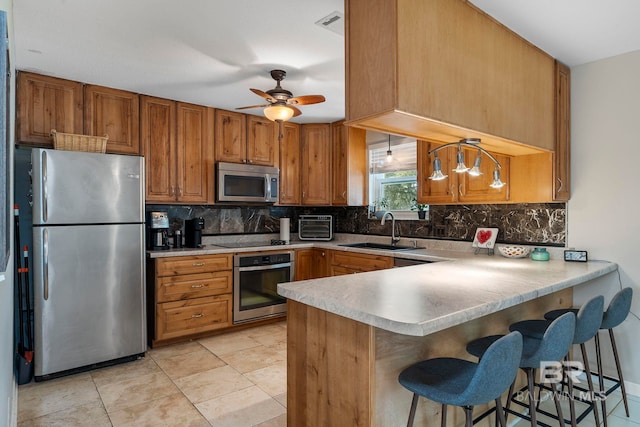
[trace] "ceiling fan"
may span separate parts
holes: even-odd
[[[271,70],[270,75],[277,83],[275,88],[265,92],[261,90],[252,88],[250,90],[257,95],[267,100],[268,104],[255,105],[237,108],[237,110],[267,107],[263,111],[265,115],[269,120],[276,121],[286,121],[293,117],[303,114],[295,105],[309,105],[324,102],[326,98],[322,95],[307,95],[295,97],[291,92],[281,87],[280,83],[286,76],[285,70]]]

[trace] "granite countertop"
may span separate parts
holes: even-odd
[[[499,257],[463,256],[455,260],[349,275],[278,284],[278,293],[286,298],[398,334],[424,336],[483,316],[590,280],[617,270],[617,264],[605,261],[590,261],[586,263],[568,262],[557,260],[538,262],[527,259],[511,259]]]
[[[147,251],[149,258],[266,251],[279,251],[313,247],[438,262],[370,272],[278,284],[278,293],[286,298],[399,334],[424,336],[566,288],[575,286],[617,270],[617,264],[605,261],[567,262],[562,261],[563,248],[547,248],[551,254],[551,260],[546,262],[533,261],[529,258],[513,259],[498,255],[490,256],[483,252],[475,256],[470,242],[431,240],[418,240],[417,245],[425,248],[406,251],[396,251],[356,248],[340,245],[346,243],[363,242],[388,243],[388,239],[380,236],[337,235],[335,240],[330,242],[295,241],[288,245],[274,246],[269,245],[231,248],[217,245],[247,244],[250,239],[243,236],[233,236],[233,240],[203,239],[204,247],[175,249],[164,251]],[[404,239],[400,244],[409,245],[413,242]],[[267,242],[269,236],[262,236],[262,242]]]

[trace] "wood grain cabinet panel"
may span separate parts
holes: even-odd
[[[157,308],[156,334],[158,341],[177,338],[230,326],[232,322],[232,295],[221,295],[209,297],[189,299],[159,304]]]
[[[107,152],[117,154],[130,154],[137,155],[141,154],[139,127],[139,95],[131,92],[94,85],[84,85],[84,133],[88,135],[103,136],[108,134]]]
[[[241,113],[217,109],[215,112],[215,161],[237,163],[245,163],[246,159],[246,115]]]
[[[348,274],[385,269],[393,267],[393,257],[340,251],[330,251],[329,258],[329,276]]]
[[[273,122],[267,119],[251,115],[247,115],[247,131],[246,154],[246,159],[247,163],[259,165],[272,166],[275,164],[275,160],[277,143],[277,133]]]
[[[570,69],[556,60],[555,93],[556,133],[556,141],[554,155],[554,200],[559,201],[568,201],[570,197],[570,135]]]
[[[303,124],[301,127],[302,134],[301,141],[301,176],[302,198],[301,200],[303,205],[330,205],[331,199],[330,195],[331,191],[331,171],[330,124]]]
[[[464,137],[481,137],[487,150],[510,155],[524,155],[554,149],[554,59],[534,46],[465,0],[346,0],[345,13],[349,18],[346,24],[346,119],[349,124],[387,132],[451,143]]]
[[[368,175],[367,166],[366,130],[345,126],[343,121],[331,123],[332,179],[331,205],[360,206],[368,204],[367,189]]]
[[[279,160],[280,176],[280,191],[278,204],[283,205],[299,205],[301,201],[301,154],[300,125],[289,122],[284,122],[282,128],[282,135],[280,138]]]
[[[163,345],[188,339],[192,335],[232,326],[232,282],[233,254],[224,254],[168,257],[156,259],[148,264],[147,303],[148,329],[149,341],[152,346]]]
[[[140,97],[140,126],[143,148],[145,156],[146,182],[146,202],[170,203],[175,201],[176,193],[176,169],[175,165],[176,153],[176,102],[170,100],[145,96]]]
[[[83,88],[82,83],[68,80],[20,71],[17,75],[16,118],[17,141],[22,144],[50,148],[54,146],[50,134],[52,128],[59,132],[79,134],[83,133]]]

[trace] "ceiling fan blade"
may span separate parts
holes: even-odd
[[[275,102],[276,100],[270,95],[263,91],[258,89],[250,88],[251,91],[257,95],[264,98],[270,102]]]
[[[263,104],[259,105],[255,105],[242,107],[235,108],[238,110],[249,109],[256,108],[260,108],[269,106],[272,104]]]
[[[292,109],[294,112],[293,117],[295,117],[301,115],[302,113],[299,109],[291,105],[288,105],[288,107]]]
[[[325,101],[325,97],[321,95],[306,95],[304,96],[294,97],[287,100],[287,104],[292,105],[306,105],[320,103]]]

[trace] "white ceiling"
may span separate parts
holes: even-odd
[[[265,91],[276,86],[268,71],[278,68],[288,72],[282,86],[297,95],[322,94],[328,99],[325,103],[300,107],[303,114],[292,121],[300,123],[333,121],[344,117],[344,37],[313,24],[334,11],[344,12],[343,0],[20,0],[14,2],[15,66],[20,69],[172,99],[227,109],[262,103],[262,99],[249,91],[252,87]],[[476,5],[567,65],[572,66],[640,49],[640,26],[635,21],[640,14],[640,0],[470,0]],[[244,112],[261,114],[260,108]]]

